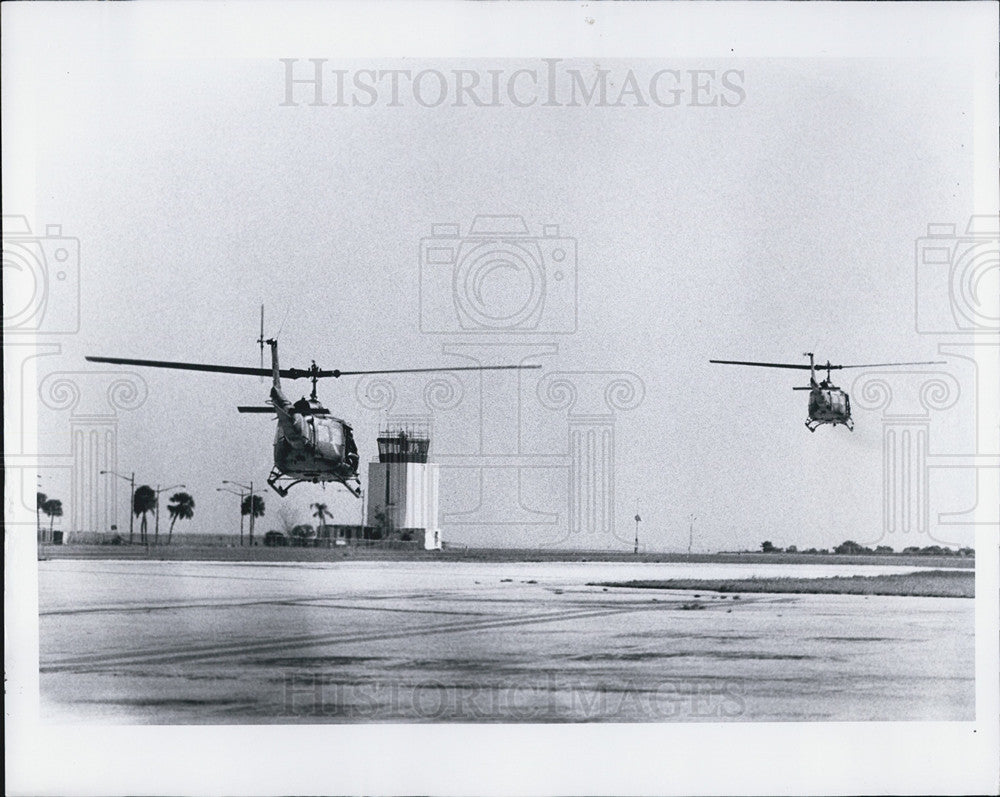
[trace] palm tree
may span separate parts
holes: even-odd
[[[45,514],[50,517],[50,540],[54,539],[53,533],[54,519],[63,515],[63,511],[61,501],[58,499],[48,499],[43,507]]]
[[[241,506],[241,512],[243,516],[250,515],[249,540],[249,545],[253,547],[253,538],[254,518],[263,516],[265,513],[265,504],[264,500],[260,495],[255,494],[245,496]],[[251,497],[252,499],[252,514],[251,511]]]
[[[171,519],[167,544],[169,545],[172,539],[172,532],[174,525],[178,519],[191,519],[193,516],[195,504],[193,497],[189,494],[185,492],[179,492],[171,496],[170,503],[167,508]]]
[[[147,537],[147,514],[155,509],[157,502],[157,495],[154,489],[148,485],[143,485],[135,489],[133,501],[133,513],[136,517],[141,515],[140,538],[140,542],[144,544],[148,544]]]
[[[41,542],[43,534],[40,519],[40,513],[45,512],[45,505],[48,500],[47,495],[41,492],[36,492],[36,521],[38,537],[38,541]]]
[[[319,536],[323,538],[327,538],[325,518],[328,516],[332,517],[332,513],[330,513],[326,504],[324,503],[314,503],[310,505],[315,509],[313,515],[319,519]]]

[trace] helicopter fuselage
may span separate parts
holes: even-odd
[[[806,424],[810,431],[823,424],[843,424],[852,430],[853,424],[851,417],[850,401],[848,393],[825,380],[817,384],[814,380],[811,388],[808,409],[809,419]]]
[[[276,379],[271,392],[271,404],[277,417],[277,425],[274,442],[274,467],[268,479],[269,485],[281,495],[286,495],[289,487],[300,482],[324,483],[330,481],[340,482],[356,495],[361,491],[357,474],[359,457],[351,426],[341,419],[329,416],[328,412],[315,398],[301,399],[293,404],[285,398]]]
[[[358,454],[351,427],[340,419],[293,415],[294,431],[290,434],[285,424],[279,423],[276,430],[274,444],[274,465],[286,475],[300,480],[319,481],[350,479],[357,476]]]

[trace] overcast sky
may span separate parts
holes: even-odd
[[[533,362],[544,367],[531,375],[452,379],[434,416],[444,540],[473,545],[631,547],[638,501],[641,543],[650,550],[687,550],[689,515],[696,514],[694,550],[757,548],[765,538],[780,546],[827,547],[849,538],[876,544],[972,543],[972,526],[931,524],[932,535],[883,534],[883,415],[854,397],[856,428],[807,429],[804,373],[710,365],[709,358],[804,362],[803,351],[840,364],[939,359],[941,336],[918,334],[914,318],[915,242],[932,222],[965,225],[974,207],[973,62],[957,58],[720,56],[541,60],[571,49],[556,47],[523,57],[339,56],[337,49],[295,48],[258,58],[148,50],[124,25],[92,21],[84,28],[51,26],[42,58],[20,60],[24,126],[33,136],[32,199],[3,211],[27,215],[36,234],[52,223],[80,242],[79,279],[79,332],[48,337],[62,349],[37,361],[37,373],[109,370],[84,363],[85,354],[256,365],[259,304],[267,304],[267,335],[280,331],[282,366],[360,369],[469,365],[455,350],[493,362]],[[270,468],[272,424],[265,416],[237,415],[235,406],[264,401],[268,388],[258,378],[130,369],[149,389],[143,405],[117,415],[117,468],[148,484],[185,483],[197,502],[195,517],[176,531],[215,533],[237,528],[236,497],[215,492],[222,479],[263,482]],[[543,309],[515,328],[485,333],[453,290],[455,266],[430,263],[420,244],[436,224],[460,225],[444,246],[468,246],[470,224],[480,213],[522,216],[541,258]],[[600,456],[613,494],[613,520],[570,525],[570,427],[613,428],[613,455]],[[942,369],[963,388],[955,406],[928,414],[931,453],[963,453],[972,436],[973,372],[952,361]],[[369,382],[346,378],[321,384],[320,397],[332,411],[354,424],[363,464],[375,456],[375,432],[387,416],[360,399]],[[305,521],[312,501],[327,502],[337,523],[357,520],[358,501],[333,485],[296,487],[284,501],[269,491],[262,530],[276,526],[279,506]],[[930,482],[932,512],[960,512],[975,504],[974,482],[938,474]],[[38,452],[53,456],[68,454],[70,413],[40,407]],[[501,316],[524,298],[523,274],[489,276],[481,299]],[[430,414],[423,397],[428,377],[397,377],[393,415]],[[573,372],[578,403],[565,408],[549,394],[557,372]],[[69,469],[44,470],[42,489],[69,502]],[[286,82],[313,76],[311,58],[322,58],[322,106],[311,85]],[[621,378],[632,392],[613,408],[604,401],[606,386]],[[76,306],[53,302],[47,324]],[[834,373],[849,391],[860,372]],[[127,525],[125,484],[117,524]],[[305,382],[288,386],[292,399],[309,389]],[[608,95],[584,95],[605,79]]]

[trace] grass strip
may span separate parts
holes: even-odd
[[[975,598],[975,572],[952,570],[935,570],[890,575],[812,578],[776,577],[770,578],[726,579],[687,579],[641,580],[595,583],[588,586],[683,590],[700,590],[724,593],[779,593],[877,595],[921,597],[952,597]]]

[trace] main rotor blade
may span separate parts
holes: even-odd
[[[803,370],[811,370],[808,364],[769,363],[761,362],[739,361],[717,360],[709,360],[710,363],[739,365],[748,366],[766,367],[777,368]],[[820,367],[817,364],[817,369]]]
[[[233,366],[137,359],[89,356],[84,359],[92,362],[149,367],[245,375],[256,375],[271,376],[271,370],[258,368]],[[279,373],[282,377],[293,379],[308,377],[310,372],[304,369],[281,369]]]
[[[342,376],[391,374],[420,373],[462,371],[524,370],[541,368],[541,365],[535,364],[533,365],[469,366],[445,367],[402,369],[359,370],[355,371],[325,370],[316,371],[316,377],[331,377],[338,378]]]
[[[828,366],[832,369],[861,368],[889,367],[894,366],[908,366],[919,365],[946,364],[946,361],[922,361],[918,362],[905,362],[887,363],[852,365],[836,365]],[[824,370],[828,367],[825,364],[821,366],[817,362],[816,370]]]
[[[291,379],[307,378],[314,376],[318,378],[362,375],[468,371],[536,369],[542,366],[534,365],[468,366],[403,369],[393,369],[349,371],[313,369],[280,369],[279,373],[281,377]],[[257,375],[270,376],[272,372],[268,369],[233,366],[123,358],[87,356],[87,361],[120,365],[124,365],[244,375]]]
[[[815,371],[830,370],[837,370],[849,368],[865,368],[920,365],[945,364],[945,361],[922,361],[918,362],[907,362],[847,365],[832,364],[815,362]],[[811,366],[806,364],[769,363],[759,362],[715,360],[709,360],[713,363],[790,369],[805,370],[810,370]]]

